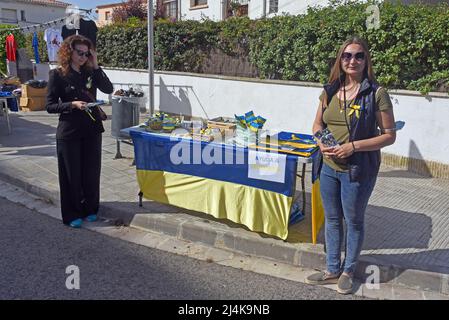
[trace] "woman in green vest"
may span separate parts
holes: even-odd
[[[389,95],[385,89],[377,85],[367,44],[364,40],[358,37],[352,37],[343,43],[339,50],[327,84],[320,97],[320,102],[313,125],[313,132],[318,136],[324,136],[319,143],[320,149],[323,156],[323,162],[320,174],[320,190],[325,213],[326,270],[309,276],[305,281],[310,284],[337,284],[337,292],[344,294],[353,293],[353,279],[364,238],[364,215],[371,194],[374,188],[380,165],[380,149],[394,143],[396,138],[394,114]],[[341,246],[345,238],[345,260],[341,263]],[[346,228],[346,239],[343,233],[344,223]]]

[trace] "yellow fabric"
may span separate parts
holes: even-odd
[[[312,153],[316,151],[315,149],[313,152],[304,152],[291,150],[281,149],[280,149],[276,146],[274,144],[272,148],[270,145],[253,144],[247,146],[251,149],[269,150],[276,151],[281,153],[285,153],[292,154],[304,157],[308,157],[312,155]]]
[[[317,144],[310,144],[297,142],[287,141],[279,141],[280,146],[281,145],[285,145],[290,146],[295,148],[304,149],[312,148],[317,146]]]
[[[137,170],[137,180],[145,198],[160,202],[210,214],[217,218],[225,218],[248,227],[252,231],[261,232],[278,237],[284,240],[288,237],[288,225],[292,198],[279,193],[232,183],[182,174],[159,171]]]
[[[317,237],[322,225],[324,222],[324,210],[321,199],[320,190],[320,183],[318,178],[312,185],[312,195],[311,199],[312,203],[312,243],[315,244],[317,243]]]

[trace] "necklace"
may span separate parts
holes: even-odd
[[[359,85],[358,83],[354,83],[353,85],[349,87],[343,86],[340,88],[340,91],[344,91],[344,90],[348,92],[349,91],[350,91],[354,88]]]
[[[356,85],[352,86],[349,90],[343,87],[341,88],[337,96],[338,96],[339,100],[344,99],[350,98],[355,99],[358,93],[360,88],[360,84],[354,84]],[[355,93],[355,97],[354,95]]]

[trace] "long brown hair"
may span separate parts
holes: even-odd
[[[79,35],[73,35],[66,38],[63,42],[58,52],[58,61],[60,66],[59,68],[63,76],[67,76],[69,72],[72,54],[75,49],[75,46],[81,44],[87,46],[89,50],[94,48],[93,43],[87,38],[83,36]],[[89,60],[82,66],[81,65],[81,70],[90,72],[93,68]]]
[[[371,58],[368,47],[367,42],[363,39],[357,36],[352,36],[345,41],[338,50],[336,60],[331,70],[329,78],[329,84],[336,80],[340,79],[341,76],[345,74],[341,66],[341,57],[344,51],[347,46],[353,44],[357,44],[362,47],[365,54],[365,67],[363,73],[363,78],[367,77],[371,82],[376,82],[375,76],[373,71]]]

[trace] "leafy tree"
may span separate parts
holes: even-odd
[[[119,7],[113,10],[112,19],[114,23],[127,21],[130,17],[135,17],[141,20],[146,19],[147,15],[146,0],[129,0],[124,3]]]

